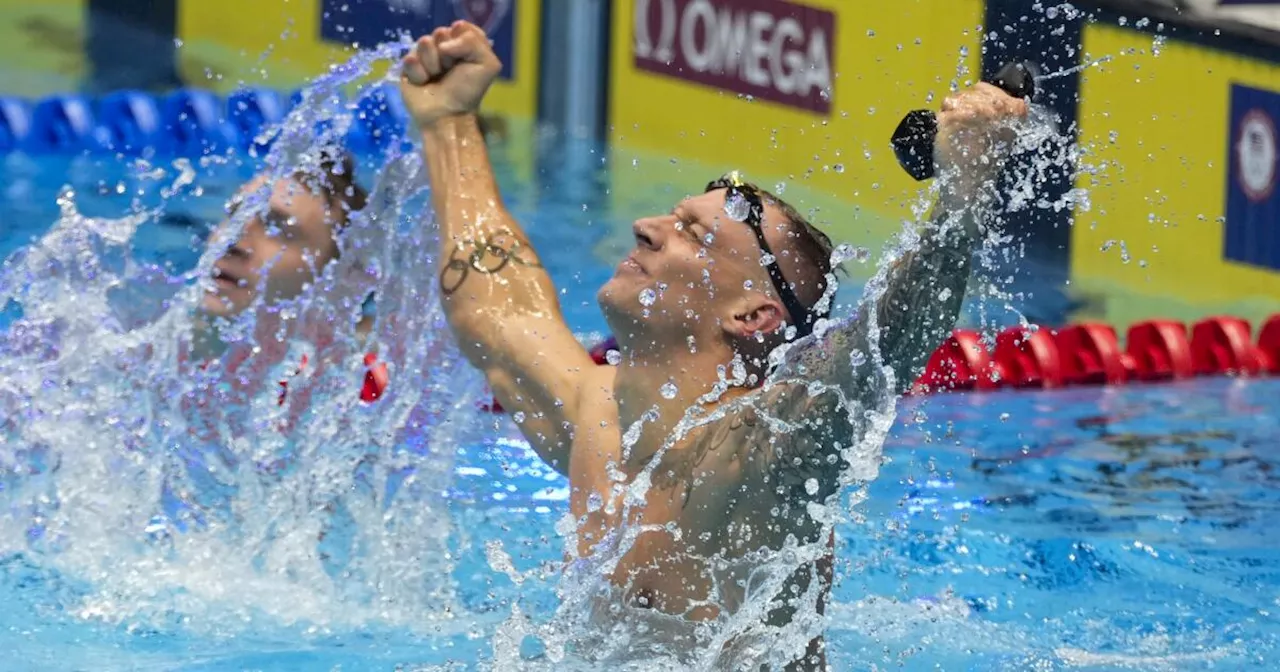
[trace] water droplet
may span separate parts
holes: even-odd
[[[775,194],[780,195],[784,193],[786,188],[786,182],[778,182],[775,186]]]
[[[1111,144],[1115,144],[1118,139],[1118,132],[1113,130],[1108,133],[1109,140]]]
[[[862,366],[867,360],[865,353],[858,349],[855,349],[851,352],[850,359],[852,366],[857,367]]]
[[[609,349],[606,353],[605,358],[607,363],[614,366],[618,365],[622,361],[622,357],[619,351],[614,349]]]
[[[747,290],[751,290],[753,287],[753,281],[749,279],[746,279],[743,284],[743,288]]]
[[[516,411],[512,416],[513,421],[518,424],[523,423],[525,419],[525,413],[520,411]]]
[[[1006,412],[1000,414],[999,419],[1002,422],[1006,422],[1010,419],[1010,414]]]
[[[760,258],[760,266],[768,266],[772,264],[776,261],[776,257],[769,253],[764,253]]]
[[[713,233],[707,233],[703,238],[703,244],[709,246],[714,243],[715,237]]]
[[[678,387],[672,382],[669,381],[663,384],[660,389],[660,393],[663,398],[669,400],[674,399],[678,393]]]
[[[179,38],[174,38],[173,43],[175,48],[181,48],[185,45],[184,44],[183,40]]]
[[[839,174],[845,173],[845,168],[843,164],[838,163],[833,166],[834,171]]]
[[[644,288],[639,295],[639,302],[646,307],[651,306],[656,302],[657,294],[652,288]]]
[[[808,495],[816,495],[819,489],[819,484],[816,478],[808,478],[805,483],[805,489]]]
[[[736,222],[745,222],[748,218],[750,214],[751,205],[743,195],[737,192],[733,192],[725,201],[724,210],[727,215]]]
[[[952,289],[945,287],[940,290],[938,296],[938,300],[944,302],[948,300],[952,294]]]

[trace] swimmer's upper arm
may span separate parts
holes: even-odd
[[[931,353],[946,340],[955,324],[969,283],[972,254],[980,241],[979,222],[986,212],[973,206],[950,206],[940,201],[930,222],[917,228],[915,245],[906,245],[873,276],[854,313],[828,325],[790,348],[772,379],[809,382],[837,390],[844,403],[857,404],[866,409],[881,409],[888,399],[909,390],[924,368]]]
[[[582,408],[582,391],[597,365],[564,322],[557,317],[520,315],[475,325],[470,329],[476,337],[460,344],[469,361],[483,372],[497,400],[515,421],[540,457],[559,472],[566,473],[569,463],[569,451]]]

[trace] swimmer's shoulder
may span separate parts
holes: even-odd
[[[735,467],[731,472],[739,479],[768,489],[790,500],[804,500],[805,489],[810,479],[815,479],[825,494],[838,481],[840,449],[849,445],[854,435],[847,413],[835,395],[816,394],[807,384],[787,382],[757,389],[735,401],[720,420],[712,425],[701,438],[703,450],[720,454],[722,459]]]

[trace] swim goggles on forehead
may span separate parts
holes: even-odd
[[[763,253],[762,260],[767,260],[765,265],[775,289],[778,293],[797,331],[795,338],[800,338],[810,334],[818,317],[825,317],[825,311],[821,314],[810,309],[796,296],[790,283],[785,280],[779,265],[777,255],[773,254],[767,242],[763,224],[764,207],[760,192],[743,180],[738,172],[734,171],[708,184],[704,192],[709,192],[718,189],[726,189],[726,210],[734,199],[738,199],[747,204],[746,217],[743,221],[751,228]]]

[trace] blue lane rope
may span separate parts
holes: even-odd
[[[0,154],[20,151],[35,155],[93,153],[136,155],[165,155],[194,157],[236,149],[266,149],[269,142],[261,137],[263,129],[280,121],[301,99],[301,91],[285,93],[269,89],[242,89],[223,97],[206,90],[185,87],[162,95],[132,90],[116,91],[96,98],[75,94],[59,94],[36,100],[0,96]],[[351,106],[355,114],[345,140],[354,151],[380,151],[403,137],[409,118],[393,85],[372,88]]]

